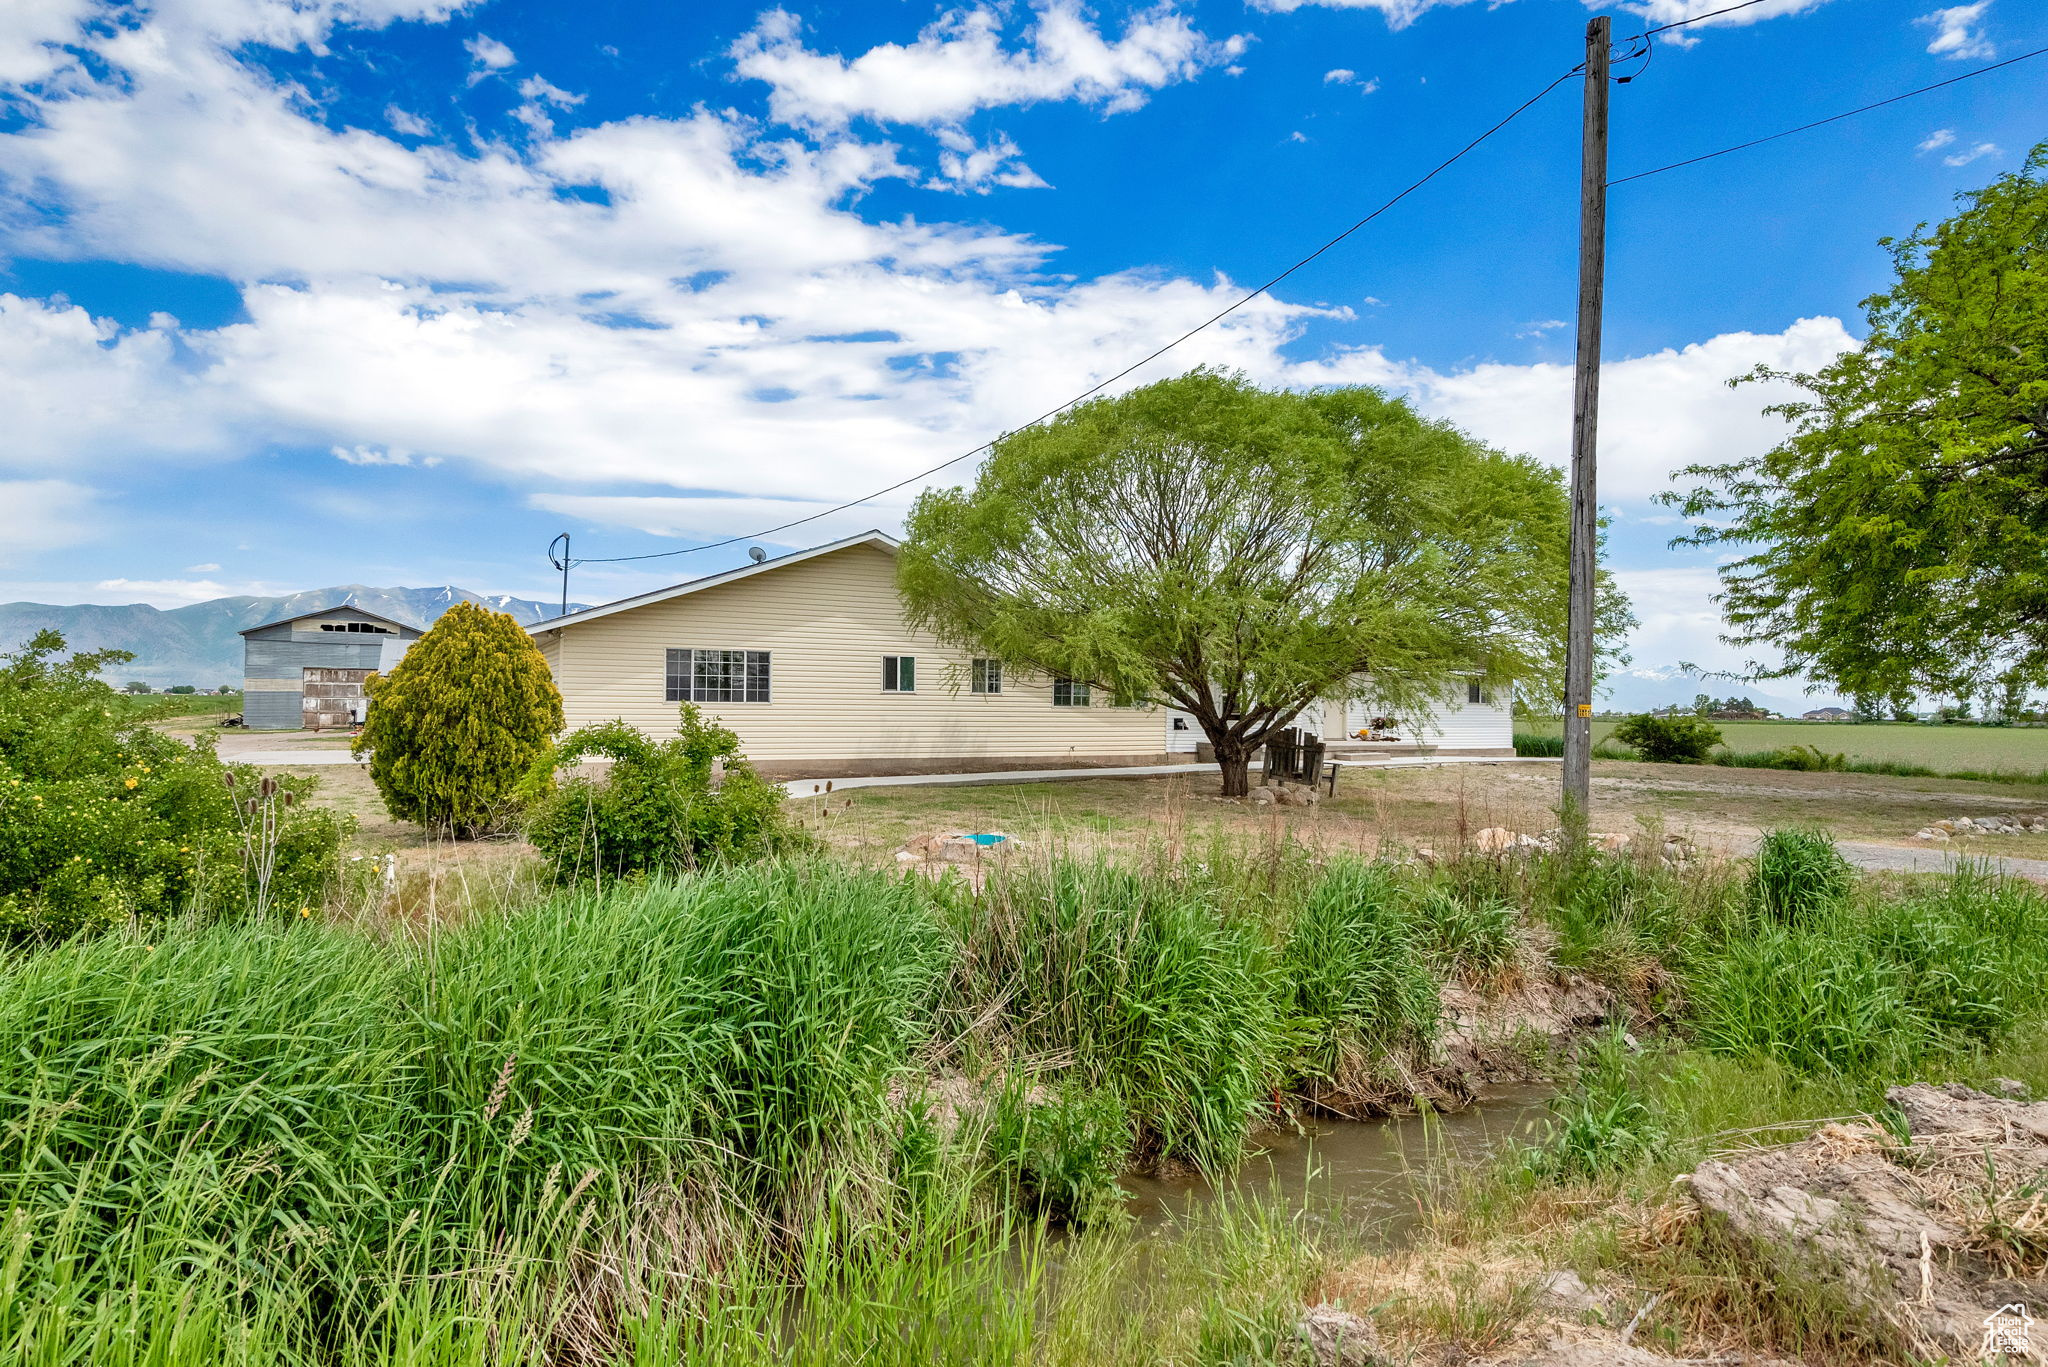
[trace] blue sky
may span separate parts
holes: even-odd
[[[159,603],[350,582],[552,595],[545,544],[566,529],[583,555],[633,554],[749,532],[867,492],[975,445],[1126,365],[1346,224],[1579,60],[1587,6],[1574,1],[1328,0],[806,4],[387,0],[13,0],[0,20],[0,599]],[[1643,616],[1638,663],[1737,663],[1715,640],[1711,560],[1666,547],[1675,529],[1653,499],[1676,466],[1767,447],[1771,387],[1724,384],[1758,364],[1813,369],[1855,339],[1860,300],[1888,278],[1879,238],[1948,212],[1952,194],[2012,169],[2048,130],[2048,57],[1767,147],[1617,188],[1612,202],[1602,494],[1616,521],[1610,555]],[[1568,82],[1477,153],[1263,300],[1132,378],[1135,384],[1202,362],[1235,366],[1274,384],[1380,383],[1497,444],[1561,462],[1567,444],[1579,90]],[[1833,113],[2048,44],[2048,8],[2020,1],[1768,0],[1661,39],[1640,78],[1615,90],[1612,170],[1625,174]],[[597,601],[734,564],[738,551],[578,570],[574,596]],[[908,492],[786,535],[797,546],[899,518]],[[1711,10],[1719,0],[1655,0],[1613,9],[1619,34]]]

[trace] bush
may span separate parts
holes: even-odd
[[[1854,871],[1824,832],[1781,828],[1766,832],[1757,849],[1750,886],[1753,903],[1763,916],[1781,923],[1794,924],[1808,922],[1844,901],[1853,885]]]
[[[622,720],[578,729],[538,764],[528,790],[541,793],[528,816],[527,835],[563,879],[612,878],[695,869],[711,863],[747,861],[798,848],[804,839],[784,818],[782,788],[760,778],[740,754],[738,738],[731,730],[705,721],[694,704],[681,705],[678,736],[657,743]],[[593,755],[613,760],[604,779],[573,778],[556,786],[553,775]],[[723,780],[713,787],[714,767],[723,765]]]
[[[560,696],[538,647],[514,618],[467,601],[453,605],[404,655],[388,676],[371,675],[366,682],[368,717],[352,749],[357,756],[369,752],[371,774],[392,816],[459,838],[472,838],[504,826],[511,816],[513,790],[564,723]]]
[[[151,729],[98,675],[106,665],[129,657],[118,650],[60,657],[66,648],[57,632],[41,632],[18,654],[0,656],[0,939],[51,938],[134,919],[156,919],[179,911],[298,907],[316,898],[331,875],[346,823],[332,812],[309,808],[300,801],[316,784],[305,778],[266,779],[249,768],[228,769],[204,738],[189,744]]]
[[[1722,743],[1721,732],[1709,722],[1694,716],[1658,716],[1639,714],[1625,719],[1612,731],[1612,739],[1633,748],[1642,760],[1667,763],[1703,763],[1713,748]]]

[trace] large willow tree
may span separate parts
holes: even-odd
[[[1086,681],[1107,698],[1170,703],[1195,717],[1222,764],[1224,795],[1243,795],[1251,753],[1320,697],[1366,695],[1408,715],[1425,714],[1467,675],[1550,699],[1561,693],[1569,503],[1558,473],[1530,459],[1500,453],[1369,388],[1268,392],[1235,375],[1201,371],[1082,405],[1051,423],[1000,439],[972,489],[927,490],[910,513],[898,582],[912,620],[961,648],[1046,675]],[[1626,605],[1608,595],[1609,624],[1625,623]]]
[[[1675,501],[1699,521],[1688,544],[1749,548],[1722,571],[1724,609],[1736,644],[1770,643],[1783,653],[1782,673],[1827,680],[1874,712],[1880,698],[1902,708],[1915,693],[1969,697],[1994,688],[2011,703],[2048,679],[2048,177],[2048,144],[2041,145],[2020,171],[1958,198],[1962,211],[1936,227],[1891,242],[1897,283],[1866,302],[1866,341],[1815,374],[1757,373],[1799,385],[1806,396],[1773,409],[1791,421],[1790,436],[1757,459],[1688,469],[1702,483]]]

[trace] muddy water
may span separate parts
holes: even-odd
[[[1371,1231],[1371,1241],[1385,1248],[1399,1245],[1419,1218],[1419,1202],[1427,1184],[1462,1166],[1481,1164],[1510,1144],[1528,1144],[1540,1137],[1551,1087],[1532,1085],[1501,1090],[1463,1111],[1445,1115],[1403,1117],[1365,1122],[1316,1121],[1300,1132],[1261,1136],[1261,1148],[1221,1185],[1198,1178],[1125,1178],[1139,1233],[1162,1232],[1217,1198],[1218,1187],[1304,1213],[1309,1220],[1336,1222],[1351,1230]]]

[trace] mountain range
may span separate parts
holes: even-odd
[[[107,671],[111,682],[143,681],[159,688],[186,683],[206,690],[228,684],[240,687],[243,671],[242,629],[343,604],[351,604],[404,623],[425,628],[456,602],[476,602],[529,624],[559,615],[559,604],[480,594],[452,586],[433,588],[383,588],[346,584],[277,596],[230,596],[166,610],[145,604],[107,605],[54,605],[23,602],[0,604],[0,651],[13,651],[42,629],[57,629],[73,651],[116,649],[132,652],[134,660]]]

